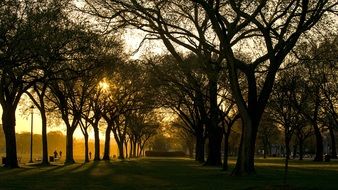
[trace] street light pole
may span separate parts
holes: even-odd
[[[30,141],[31,139],[30,148],[30,159],[29,163],[33,163],[32,155],[33,153],[33,111],[34,107],[33,105],[30,107],[31,111],[31,137]]]

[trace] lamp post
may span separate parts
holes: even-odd
[[[30,159],[29,163],[33,163],[32,155],[33,153],[33,113],[34,107],[33,105],[30,107],[31,111],[31,137],[30,141],[31,139],[30,148]]]

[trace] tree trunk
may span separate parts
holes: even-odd
[[[137,141],[135,138],[134,142],[130,142],[133,143],[133,147],[134,147],[132,154],[133,157],[136,157],[138,155],[136,154],[138,146],[137,145]]]
[[[140,145],[139,157],[146,155],[145,154],[144,148],[146,141],[142,142],[138,142],[140,143],[139,147]]]
[[[223,162],[223,170],[226,171],[228,170],[228,155],[229,143],[228,138],[229,140],[229,134],[227,133],[225,134],[224,135],[224,151],[223,155],[224,153]]]
[[[108,125],[106,130],[105,137],[105,144],[104,151],[103,160],[110,160],[110,139],[111,131],[111,127],[112,126]]]
[[[41,115],[42,123],[42,165],[49,165],[48,156],[48,150],[47,133],[47,120],[46,115],[44,111],[40,111]]]
[[[297,154],[297,144],[294,144],[293,149],[293,159],[295,159]]]
[[[85,145],[85,162],[89,162],[89,154],[88,141],[89,141],[88,138],[89,140],[88,133],[86,133],[85,135],[84,133]]]
[[[216,127],[216,128],[208,130],[209,137],[208,152],[208,157],[206,162],[205,165],[212,166],[220,166],[222,165],[221,156],[221,147],[222,139],[223,135],[222,130],[220,127]]]
[[[315,123],[313,124],[316,140],[316,154],[314,160],[314,161],[318,161],[319,162],[323,161],[323,139],[318,126],[317,123]]]
[[[120,142],[117,142],[119,153],[118,159],[123,159],[121,160],[125,159],[124,154],[124,143],[122,141],[118,141]]]
[[[2,121],[3,125],[3,129],[5,137],[6,145],[6,158],[5,167],[12,168],[18,168],[17,153],[16,144],[15,127],[16,123],[15,118],[15,109],[13,108],[6,108],[6,109],[3,107]]]
[[[303,149],[304,139],[299,139],[299,160],[303,160],[304,153],[304,149],[303,151],[304,147]]]
[[[65,164],[71,164],[75,163],[73,155],[73,136],[74,130],[71,128],[67,127],[66,145],[66,155]]]
[[[117,133],[117,130],[113,130],[114,137],[117,144],[119,153],[118,158],[119,159],[125,159],[124,154],[124,140],[120,138],[119,137]]]
[[[209,142],[208,151],[208,157],[206,162],[205,165],[214,166],[220,166],[222,165],[221,156],[221,147],[223,135],[222,128],[217,125],[221,122],[219,122],[219,110],[217,102],[217,74],[218,73],[214,72],[209,76],[209,93],[210,114],[210,118],[208,121],[208,129],[207,127],[208,133]]]
[[[263,157],[266,158],[267,152],[267,146],[265,142],[263,142],[263,149],[264,153],[263,151]],[[264,139],[263,141],[265,141]]]
[[[286,134],[285,141],[285,147],[286,151],[285,160],[284,175],[284,177],[283,182],[285,186],[287,184],[288,174],[288,167],[290,156],[291,151],[290,148],[290,143],[291,137],[288,137]]]
[[[127,159],[128,158],[128,142],[126,141],[124,141],[124,146],[126,154],[125,152],[125,158]],[[130,158],[132,156],[130,155],[129,155]]]
[[[190,141],[188,145],[189,157],[189,158],[193,159],[193,153],[194,147],[193,146],[194,144]]]
[[[331,158],[336,159],[337,159],[336,143],[334,131],[333,127],[329,127],[330,136],[331,142],[331,146],[332,150],[331,154]]]
[[[205,139],[203,133],[203,131],[201,130],[197,130],[196,138],[195,155],[195,160],[201,163],[204,163],[205,161]]]
[[[290,145],[291,137],[285,137],[285,157],[288,159],[290,159],[291,149],[290,150]]]
[[[99,130],[98,126],[93,126],[94,132],[95,149],[94,157],[94,161],[100,161],[100,141],[99,134]]]
[[[237,161],[234,170],[233,169],[232,175],[239,176],[255,174],[254,161],[254,150],[255,144],[251,144],[256,140],[252,138],[256,136],[252,133],[254,132],[254,127],[250,118],[243,118],[243,114],[242,117],[242,131],[240,144],[238,154]]]
[[[133,143],[133,138],[130,138],[130,147],[129,154],[131,158],[132,156],[132,152],[134,148],[133,144],[132,141]]]
[[[258,133],[259,121],[260,119],[256,117],[258,116],[253,116],[252,123],[252,132],[250,141],[249,158],[249,164],[250,174],[254,174],[255,172],[254,160],[255,154],[255,149],[257,134]]]

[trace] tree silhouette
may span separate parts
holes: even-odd
[[[61,7],[62,2],[20,2],[22,1],[15,2],[5,1],[0,4],[1,17],[0,44],[0,49],[1,76],[0,85],[2,89],[0,92],[0,101],[3,111],[3,127],[6,139],[6,166],[11,167],[18,167],[16,151],[15,126],[15,111],[22,94],[38,82],[46,78],[44,71],[46,63],[50,63],[56,59],[55,54],[59,50],[58,35],[53,33],[59,31],[58,25],[63,18]],[[46,162],[46,138],[44,138],[44,162]]]

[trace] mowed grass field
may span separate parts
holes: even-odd
[[[84,164],[78,163],[71,165],[57,165],[44,167],[25,165],[17,169],[12,169],[0,168],[0,189],[54,189],[80,189],[114,189],[129,190],[133,189],[137,190],[148,189],[165,190],[169,189],[196,190],[200,189],[209,190],[213,189],[217,190],[234,189],[338,189],[338,161],[318,163],[309,160],[305,161],[290,161],[288,188],[283,187],[284,166],[282,159],[256,159],[256,164],[257,174],[253,176],[239,177],[230,176],[231,169],[234,167],[234,160],[230,160],[230,171],[223,171],[219,168],[210,167],[206,167],[190,159],[184,158],[143,158],[140,159],[120,161],[116,160],[109,162],[102,161],[98,162],[92,162]]]

